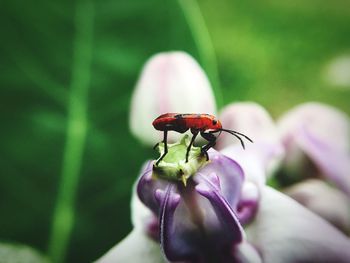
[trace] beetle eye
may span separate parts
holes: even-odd
[[[215,120],[212,120],[212,124],[215,125],[217,124],[217,120],[213,119]]]

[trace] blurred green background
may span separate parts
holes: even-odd
[[[24,243],[48,255],[56,262],[88,262],[96,259],[124,237],[131,229],[129,204],[132,186],[144,161],[156,157],[156,153],[132,137],[128,125],[129,105],[132,92],[143,64],[152,55],[158,52],[172,50],[184,50],[196,58],[205,69],[215,88],[220,107],[233,101],[252,100],[262,104],[275,118],[296,104],[312,100],[329,103],[350,114],[350,65],[350,1],[344,0],[279,1],[199,0],[160,1],[156,0],[102,1],[32,1],[4,0],[0,2],[0,86],[1,145],[0,150],[0,241],[7,243]]]

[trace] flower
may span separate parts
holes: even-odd
[[[241,187],[243,182],[243,172],[237,163],[213,150],[209,154],[211,162],[200,169],[190,178],[185,187],[181,182],[162,180],[154,180],[151,161],[147,166],[138,183],[137,192],[140,200],[158,216],[159,232],[156,236],[159,240],[164,253],[169,261],[184,261],[203,262],[209,258],[215,258],[217,262],[227,262],[232,257],[231,253],[235,246],[243,241],[243,230],[239,221],[240,215],[238,210],[239,204],[244,211],[243,204],[240,204]]]
[[[300,105],[291,110],[281,117],[278,122],[278,126],[280,137],[285,149],[286,155],[281,168],[284,175],[282,179],[287,181],[289,187],[286,189],[286,193],[305,206],[314,212],[318,214],[346,233],[350,232],[350,121],[346,114],[328,105],[313,102]],[[326,184],[326,182],[334,184],[334,186]],[[320,181],[321,178],[326,181]]]
[[[325,181],[317,179],[308,179],[295,184],[285,189],[286,194],[287,194],[298,202],[317,214],[321,216],[334,225],[339,229],[346,233],[350,231],[350,201],[348,197],[342,192],[328,184]]]
[[[270,187],[266,186],[262,190],[259,210],[253,222],[246,228],[247,240],[260,252],[263,262],[284,262],[288,263],[297,262],[348,262],[350,255],[350,239],[322,218],[313,213],[282,193]]]
[[[130,128],[133,134],[144,143],[152,146],[160,140],[161,134],[155,132],[151,124],[154,119],[160,115],[168,112],[191,113],[204,113],[215,114],[216,110],[215,99],[209,81],[204,72],[193,58],[186,53],[177,51],[178,52],[168,52],[160,53],[151,57],[144,67],[132,96],[130,116]],[[175,132],[169,135],[169,141],[176,141],[180,138]]]
[[[147,163],[137,186],[137,194],[140,199],[154,214],[157,220],[152,220],[146,229],[150,236],[160,243],[164,253],[169,261],[187,261],[204,262],[209,258],[215,258],[217,262],[226,262],[233,259],[232,251],[236,245],[242,242],[243,236],[242,222],[248,222],[256,209],[256,196],[245,194],[245,198],[241,198],[243,178],[243,172],[241,168],[236,162],[213,150],[209,150],[210,162],[206,161],[206,156],[201,153],[200,147],[195,147],[191,150],[188,164],[183,160],[190,141],[187,135],[178,143],[168,145],[169,153],[157,166],[152,162]],[[183,182],[183,178],[174,176],[179,173],[175,169],[182,172],[192,170],[191,176],[185,176],[187,181]],[[247,188],[247,192],[252,190]],[[159,154],[162,155],[162,149]],[[206,162],[204,166],[202,161]]]
[[[180,178],[172,175],[160,177],[154,175],[154,161],[148,161],[144,166],[134,191],[132,206],[134,230],[122,241],[99,260],[100,263],[119,262],[229,262],[281,262],[307,262],[315,260],[319,262],[346,262],[350,255],[350,240],[345,236],[321,218],[312,213],[288,197],[265,185],[258,190],[258,186],[245,178],[244,172],[238,163],[214,150],[209,150],[210,162],[198,169],[195,174],[187,178],[186,187]],[[177,142],[169,147],[169,157],[160,163],[158,169],[162,169],[169,165],[173,167],[184,161],[185,151],[189,141],[181,140],[185,144],[180,154]],[[193,165],[192,161],[199,162],[195,159],[204,157],[194,151],[189,160],[189,166]],[[161,248],[155,245],[160,244]]]
[[[296,107],[282,116],[278,122],[279,133],[286,152],[286,156],[284,160],[284,166],[290,173],[304,176],[320,176],[333,183],[346,194],[350,197],[350,121],[348,116],[344,113],[330,106],[319,103],[306,103]]]
[[[292,142],[302,149],[303,154],[310,154],[324,175],[332,179],[345,176],[344,167],[331,169],[327,159],[333,166],[340,155],[339,163],[346,159],[347,148],[338,143],[336,147],[332,147],[311,127],[307,127],[308,119],[301,126],[295,125],[288,126],[286,141],[281,134],[267,111],[255,103],[231,104],[223,110],[220,117],[225,128],[234,129],[246,134],[254,140],[254,144],[248,145],[245,152],[223,134],[223,140],[218,146],[221,152],[211,149],[209,153],[210,161],[206,162],[200,148],[195,147],[190,151],[189,162],[185,162],[185,152],[189,142],[187,137],[176,143],[169,145],[169,152],[160,162],[148,161],[141,170],[141,174],[134,187],[131,208],[134,229],[128,236],[97,261],[101,263],[118,262],[203,262],[347,262],[350,257],[350,239],[326,221],[286,195],[266,185],[266,180],[274,171],[287,150],[287,155],[291,153],[289,146]],[[152,62],[153,58],[145,68],[134,95],[132,104],[131,125],[133,133],[146,143],[154,143],[160,140],[149,130],[153,119],[162,113],[174,111],[183,112],[202,112],[213,113],[210,107],[185,108],[188,90],[174,95],[174,90],[182,90],[183,86],[173,76],[173,69],[168,62]],[[188,104],[198,105],[207,101],[204,85],[192,95],[199,101],[189,100]],[[160,80],[169,76],[159,69],[171,72],[171,88],[164,93],[156,92],[155,87],[162,89],[168,85],[158,84]],[[319,152],[320,149],[331,149],[334,157]],[[171,54],[155,56],[154,61],[160,61]],[[162,155],[162,142],[158,148]],[[306,148],[300,142],[308,143]],[[182,79],[192,81],[191,77]],[[174,104],[182,106],[175,109]],[[202,71],[200,75],[206,79]]]
[[[238,161],[245,171],[248,177],[255,175],[255,183],[265,183],[263,173],[265,172],[271,179],[276,180],[275,171],[279,169],[277,180],[282,182],[286,193],[303,205],[324,218],[346,233],[350,230],[350,219],[349,215],[350,200],[336,189],[315,180],[303,182],[302,180],[319,174],[329,181],[333,181],[346,192],[349,184],[350,162],[348,149],[350,145],[349,128],[349,122],[346,115],[332,107],[318,103],[309,103],[301,105],[286,113],[279,121],[277,126],[266,110],[259,105],[249,102],[230,104],[224,108],[220,115],[224,127],[241,131],[254,138],[254,144],[247,145],[247,151],[242,151],[232,137],[223,134],[219,146],[224,154]],[[332,129],[336,130],[336,136],[332,136]],[[295,185],[290,185],[294,182],[300,182]],[[331,205],[330,200],[335,201]]]
[[[219,118],[223,126],[227,129],[236,130],[245,134],[254,139],[254,144],[246,145],[249,147],[254,147],[262,142],[275,144],[278,140],[277,135],[277,128],[272,118],[268,112],[260,105],[254,102],[240,102],[238,103],[232,103],[224,107],[220,113]],[[237,144],[237,140],[233,137],[228,134],[222,134],[218,143],[218,149],[222,149],[233,144]]]
[[[266,179],[266,175],[271,175],[278,165],[283,156],[284,152],[283,146],[278,138],[277,127],[271,116],[269,114],[263,107],[253,102],[231,103],[221,111],[219,118],[226,129],[235,130],[244,133],[253,139],[254,143],[246,145],[246,150],[243,150],[236,139],[229,134],[222,134],[218,140],[218,149],[221,149],[224,154],[239,162],[240,165],[243,166],[247,176],[253,181],[261,185],[265,184]],[[253,174],[256,178],[250,178]]]

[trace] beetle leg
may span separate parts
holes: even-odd
[[[156,143],[153,147],[153,149],[156,149],[158,147],[159,143],[160,142]]]
[[[164,137],[163,141],[164,145],[164,152],[161,157],[160,157],[156,163],[157,166],[161,160],[165,157],[168,152],[167,141],[167,132],[169,131],[165,130],[164,133]]]
[[[195,139],[199,132],[198,130],[192,130],[191,128],[191,131],[193,135],[191,139],[191,141],[187,149],[186,154],[186,164],[188,161],[189,153],[192,145],[193,145]]]
[[[202,151],[205,155],[206,153],[207,160],[209,160],[209,157],[207,152],[211,147],[215,146],[217,137],[212,133],[208,132],[200,132],[201,136],[208,141],[208,142],[209,143],[202,147]]]

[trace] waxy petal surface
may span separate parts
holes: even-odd
[[[346,233],[350,231],[350,199],[344,193],[328,184],[324,181],[317,179],[310,179],[301,182],[292,186],[285,190],[288,195],[301,204],[322,217],[337,227],[341,230]]]
[[[286,157],[284,161],[285,167],[302,175],[309,175],[312,171],[306,170],[310,167],[305,165],[307,158],[317,167],[318,173],[334,183],[350,197],[350,119],[346,114],[330,106],[319,103],[307,103],[298,106],[285,114],[279,121],[279,125],[280,137],[283,142],[286,153]]]
[[[279,163],[284,154],[284,150],[279,140],[277,127],[271,116],[269,114],[263,107],[253,102],[242,102],[238,103],[233,103],[225,107],[220,114],[220,119],[224,128],[227,129],[237,131],[246,135],[254,141],[251,143],[241,136],[242,139],[245,143],[245,151],[240,147],[237,146],[240,145],[239,140],[230,134],[223,132],[220,136],[220,138],[217,143],[217,148],[221,150],[231,149],[232,155],[240,164],[250,162],[254,159],[261,163],[262,167],[266,172],[267,175],[271,174]]]
[[[140,77],[132,96],[130,116],[130,126],[132,133],[144,143],[152,146],[161,140],[162,136],[161,132],[156,132],[151,124],[154,119],[160,115],[168,112],[183,113],[206,113],[215,115],[216,111],[215,99],[208,79],[204,72],[199,65],[191,56],[184,52],[175,51],[177,52],[167,52],[156,54],[148,60],[143,69]],[[176,133],[169,133],[169,142],[177,140],[180,135]]]
[[[132,262],[155,263],[164,263],[168,262],[164,257],[160,250],[159,245],[146,235],[144,232],[137,228],[135,228],[130,234],[119,243],[113,247],[102,257],[95,262],[98,263],[105,263],[128,262]]]
[[[350,240],[346,236],[320,217],[311,212],[292,199],[274,189],[269,187],[265,187],[262,193],[262,197],[259,209],[256,217],[253,223],[246,228],[247,238],[252,245],[257,248],[263,258],[263,262],[283,262],[287,263],[302,262],[349,262],[350,254]]]

